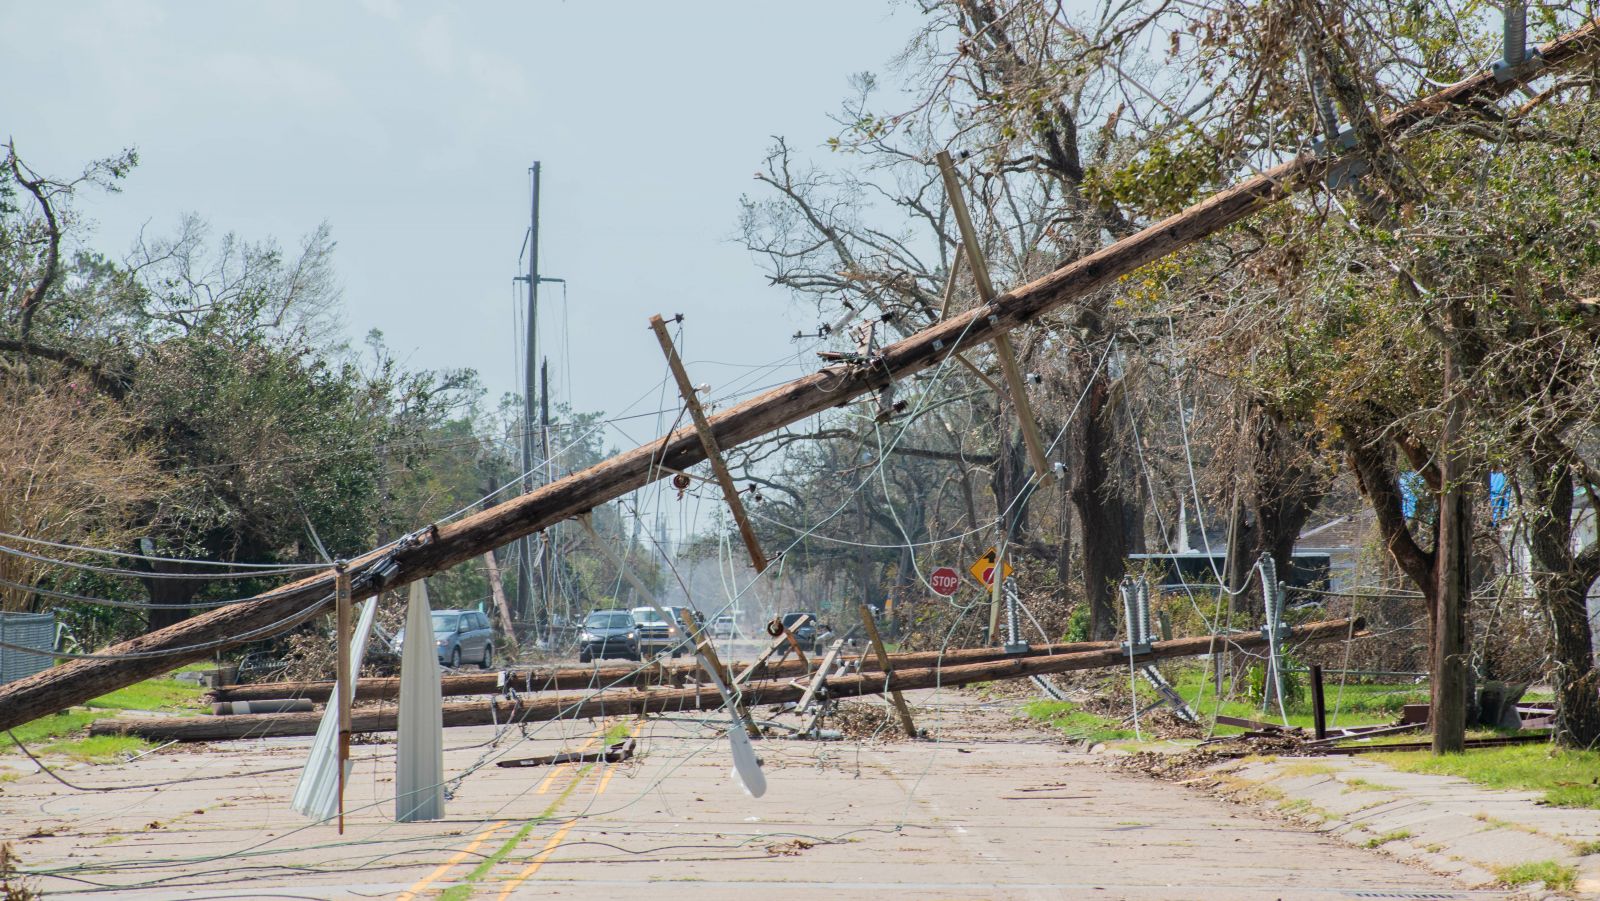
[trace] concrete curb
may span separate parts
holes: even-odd
[[[1190,784],[1211,782],[1213,789],[1236,800],[1266,806],[1346,842],[1374,850],[1452,878],[1468,887],[1487,888],[1499,884],[1498,870],[1518,864],[1549,860],[1577,871],[1576,888],[1570,892],[1550,892],[1541,884],[1521,885],[1520,896],[1530,898],[1600,897],[1600,810],[1545,807],[1539,793],[1487,789],[1455,777],[1399,772],[1370,757],[1262,757],[1237,760],[1212,767]]]

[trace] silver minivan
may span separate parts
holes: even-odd
[[[460,668],[464,662],[474,662],[486,670],[493,666],[493,632],[487,614],[477,611],[443,609],[432,611],[432,636],[440,663],[455,668]],[[406,637],[404,629],[397,634],[395,643],[397,652]]]

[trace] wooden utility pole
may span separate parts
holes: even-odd
[[[722,457],[715,435],[661,316],[651,316],[650,323],[675,378],[682,398],[692,417],[694,428],[703,446],[705,454],[737,525],[757,573],[767,569],[768,563],[750,523],[736,487]]]
[[[884,676],[887,685],[892,680],[892,669],[888,654],[879,634],[871,608],[863,603],[859,608],[863,624]],[[918,734],[909,708],[900,689],[891,689],[889,693],[893,704],[899,716],[906,736],[910,738],[917,738]]]
[[[848,402],[941,363],[952,352],[989,341],[1068,302],[1107,287],[1120,278],[1241,221],[1318,180],[1344,158],[1339,155],[1315,156],[1306,154],[1280,164],[1006,294],[884,347],[872,366],[835,365],[770,390],[707,419],[717,446],[731,447]],[[707,458],[697,429],[682,429],[495,507],[448,524],[425,528],[354,560],[350,565],[354,597],[369,597],[384,589],[404,585],[566,520],[666,476],[666,467],[683,470]],[[101,650],[92,658],[74,660],[0,687],[0,729],[9,728],[210,656],[214,651],[290,630],[319,614],[331,600],[333,576],[324,572]],[[1380,123],[1379,132],[1391,135],[1467,104],[1482,104],[1520,88],[1528,79],[1518,74],[1502,82],[1487,70],[1392,112]],[[1574,66],[1600,50],[1600,23],[1590,23],[1538,48],[1547,63],[1540,76]]]
[[[337,712],[339,726],[337,764],[338,784],[338,833],[344,834],[344,800],[346,764],[349,759],[354,691],[354,676],[351,663],[352,611],[351,585],[347,565],[342,560],[335,564],[336,596],[336,682],[338,691]]]
[[[1054,480],[1054,474],[1046,456],[1044,443],[1025,391],[1024,379],[1008,337],[1003,334],[994,339],[994,348],[1015,412],[1018,417],[1027,451],[1041,486],[1049,486]],[[993,303],[996,295],[989,274],[952,160],[948,152],[941,150],[936,156],[948,199],[960,231],[966,255],[981,301],[985,304]]]

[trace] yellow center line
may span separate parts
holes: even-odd
[[[396,901],[410,901],[423,891],[427,886],[440,879],[454,867],[470,855],[496,832],[510,821],[501,821],[494,824],[480,834],[465,848],[396,898]]]
[[[578,818],[574,817],[566,822],[547,842],[530,864],[508,883],[497,897],[497,901],[504,901],[521,884],[535,874],[562,843],[567,835],[578,822]],[[607,766],[593,796],[598,797],[603,794],[617,768],[616,764]],[[630,731],[630,737],[637,736],[645,721],[639,720]]]

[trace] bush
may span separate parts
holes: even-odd
[[[1296,671],[1301,665],[1291,656],[1286,653],[1283,658],[1284,670],[1282,674],[1283,700],[1286,709],[1292,709],[1304,702],[1307,690],[1300,673]],[[1267,668],[1264,662],[1256,662],[1251,664],[1247,672],[1247,691],[1249,700],[1257,705],[1263,703],[1267,697]]]

